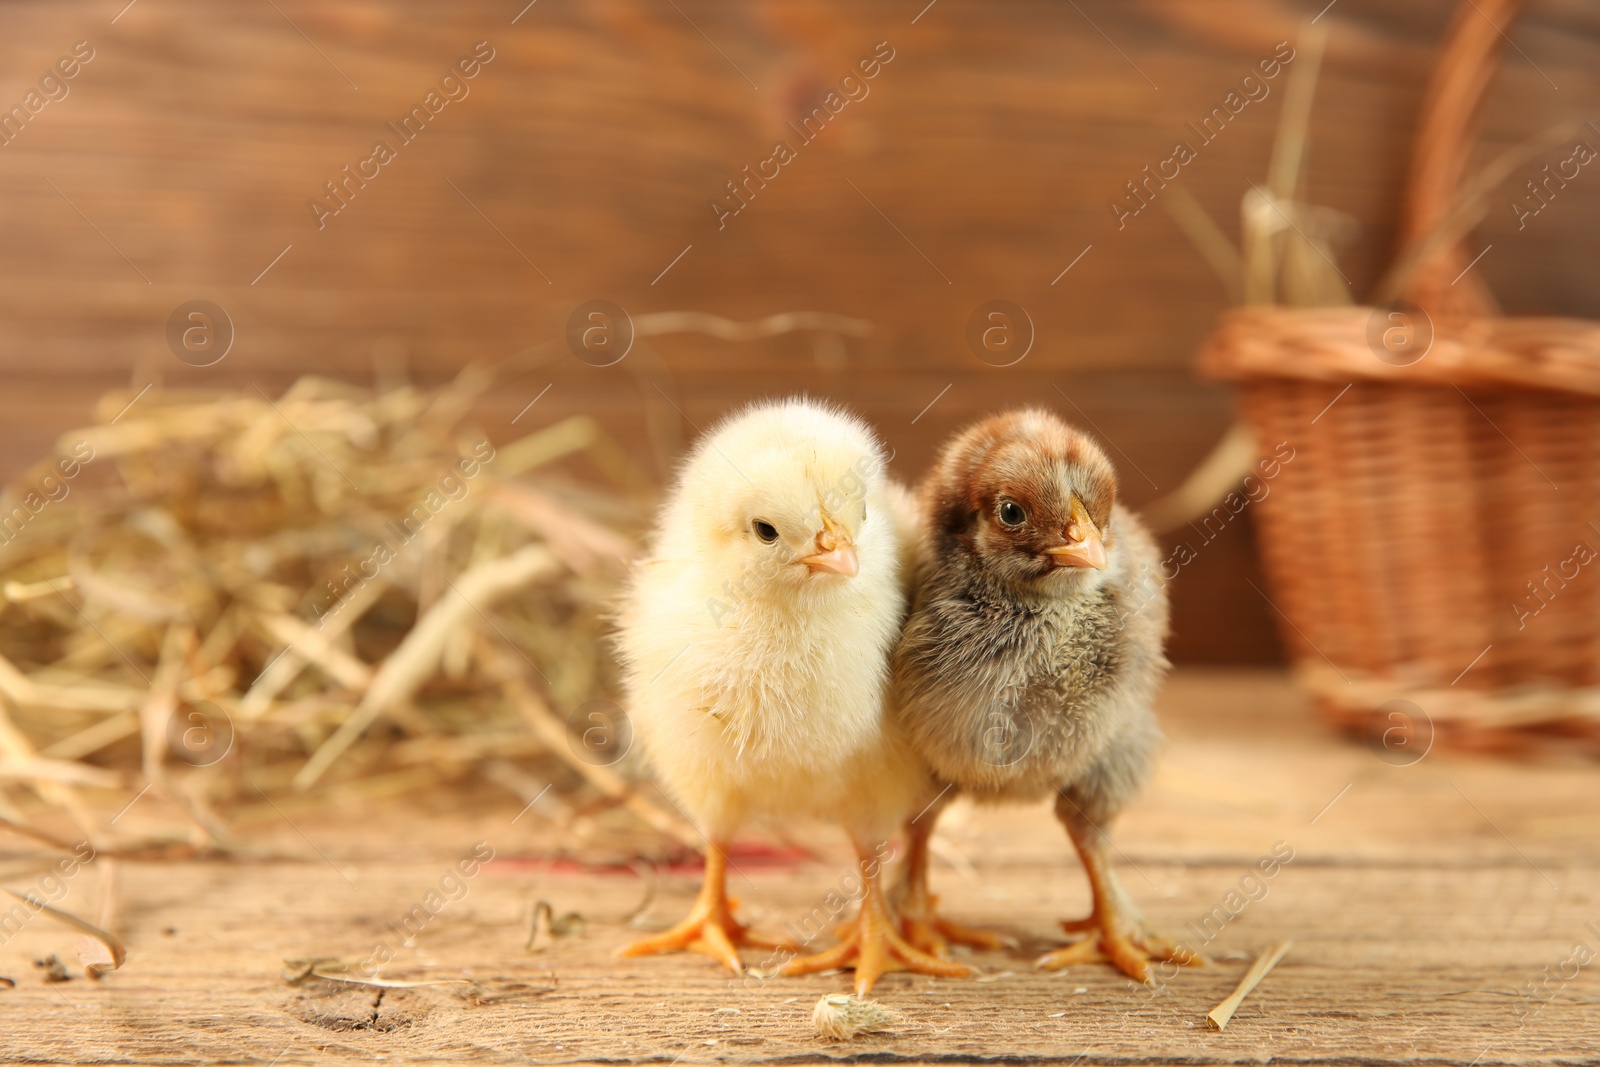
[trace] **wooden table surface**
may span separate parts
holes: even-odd
[[[1155,924],[1194,944],[1196,924],[1218,907],[1238,913],[1206,947],[1215,963],[1143,989],[1101,965],[1046,975],[1030,967],[1056,920],[1085,910],[1084,881],[1046,807],[950,810],[939,834],[935,876],[950,915],[1011,931],[1023,948],[971,958],[986,974],[977,982],[888,975],[874,995],[906,1016],[899,1029],[842,1046],[813,1036],[810,1015],[819,996],[849,989],[845,974],[786,980],[733,979],[700,955],[620,961],[612,953],[641,929],[660,928],[685,910],[698,882],[692,867],[662,869],[653,903],[628,926],[650,879],[622,864],[586,821],[558,825],[548,798],[519,814],[520,800],[423,796],[343,808],[335,817],[287,806],[252,831],[279,859],[117,865],[115,927],[129,946],[126,966],[97,983],[82,976],[70,931],[38,918],[0,942],[0,973],[17,984],[0,992],[0,1061],[93,1063],[576,1062],[1030,1061],[1072,1063],[1600,1063],[1600,766],[1576,764],[1521,765],[1435,751],[1407,767],[1327,734],[1279,674],[1180,672],[1163,697],[1169,743],[1154,784],[1118,827],[1121,877]],[[820,907],[848,869],[831,829],[785,828],[806,850],[767,844],[759,831],[732,856],[744,913],[775,931]],[[394,990],[284,979],[285,958],[366,959],[381,943],[395,951],[385,978],[464,981]],[[1261,947],[1286,939],[1294,948],[1245,1002],[1224,1034],[1208,1030],[1204,1014],[1231,991]],[[535,897],[587,921],[537,955],[523,949]],[[105,864],[94,863],[69,880],[62,907],[93,915],[105,890]],[[0,885],[28,889],[26,844],[0,838]],[[1273,850],[1294,857],[1245,895],[1228,896]],[[32,960],[54,953],[67,962],[70,980],[48,984]],[[473,851],[495,857],[464,879],[451,873]],[[408,947],[395,927],[423,914]],[[152,797],[128,817],[159,815]]]

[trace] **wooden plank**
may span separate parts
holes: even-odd
[[[164,317],[182,299],[206,295],[277,332],[276,361],[359,368],[375,334],[401,334],[426,362],[450,367],[476,346],[506,349],[530,321],[603,293],[640,308],[694,304],[737,315],[794,302],[885,321],[900,364],[965,365],[964,324],[975,304],[999,294],[1029,305],[1043,336],[1062,339],[1071,366],[1182,367],[1221,303],[1222,291],[1157,206],[1118,230],[1108,205],[1279,41],[1293,36],[1305,12],[1287,0],[1229,0],[1202,19],[1180,3],[949,6],[911,26],[897,5],[767,5],[733,13],[694,3],[679,14],[637,4],[536,8],[512,27],[498,4],[474,3],[395,14],[380,4],[349,1],[246,13],[192,2],[136,7],[110,26],[81,5],[7,5],[2,100],[18,99],[72,41],[92,38],[97,58],[4,150],[8,237],[0,262],[16,327],[0,338],[5,366],[126,367],[138,348],[161,356]],[[1336,26],[1313,129],[1313,194],[1363,224],[1343,266],[1360,289],[1382,269],[1416,101],[1450,0],[1428,0],[1400,11],[1348,0],[1326,16]],[[1482,233],[1505,253],[1482,264],[1510,308],[1595,314],[1595,294],[1574,284],[1572,266],[1600,224],[1595,198],[1576,183],[1523,231],[1508,207],[1521,173]],[[1490,107],[1484,158],[1566,115],[1552,82],[1577,99],[1596,85],[1580,6],[1538,6],[1515,31],[1518,47]],[[480,39],[498,49],[462,101],[452,104],[320,230],[307,205]],[[720,230],[709,204],[881,39],[898,50],[861,99]],[[1181,179],[1230,229],[1245,182],[1263,173],[1279,92],[1244,110]],[[756,92],[708,44],[698,25],[766,91]],[[1096,248],[1061,284],[1049,283],[1088,244]],[[656,274],[690,243],[696,249],[655,286]],[[289,244],[295,247],[256,287],[249,283]]]
[[[945,981],[891,974],[875,994],[908,1016],[900,1030],[838,1047],[813,1037],[808,1016],[818,996],[848,988],[845,976],[741,982],[700,956],[616,960],[644,883],[578,827],[560,828],[489,795],[439,796],[426,805],[356,807],[259,825],[252,840],[301,854],[278,861],[121,865],[117,903],[129,964],[103,981],[45,985],[28,961],[51,951],[70,959],[71,937],[36,920],[0,947],[0,972],[19,984],[0,993],[0,1058],[73,1062],[448,1060],[454,1062],[799,1062],[865,1055],[895,1061],[1162,1062],[1593,1063],[1600,1048],[1594,965],[1572,967],[1575,944],[1600,952],[1600,821],[1575,798],[1596,796],[1600,769],[1590,765],[1532,767],[1431,752],[1415,766],[1397,767],[1326,735],[1279,676],[1189,671],[1175,678],[1163,702],[1170,741],[1154,785],[1118,828],[1122,878],[1155,924],[1187,939],[1280,841],[1295,854],[1205,947],[1216,963],[1144,989],[1097,965],[1050,976],[1032,971],[1031,956],[1053,940],[1053,921],[1082,911],[1087,897],[1063,836],[1044,808],[955,809],[940,830],[936,884],[951,915],[1013,931],[1024,950],[973,957],[992,981]],[[832,830],[788,827],[818,859],[748,843],[733,855],[745,914],[775,932],[814,913],[848,870]],[[445,986],[385,991],[290,986],[280,976],[281,959],[328,954],[360,961],[383,942],[397,952],[384,977],[472,977],[489,991],[519,982],[523,997],[471,1006]],[[1296,946],[1218,1035],[1205,1029],[1204,1014],[1228,993],[1261,945],[1288,938]],[[588,926],[535,956],[522,952],[531,900],[584,913]],[[659,928],[688,907],[696,874],[673,868],[642,925]],[[408,948],[396,930],[432,890],[456,896],[418,927]],[[99,890],[92,869],[73,880],[63,906],[94,911]],[[480,840],[496,854],[473,878],[446,880]],[[151,796],[127,817],[154,819],[163,802]]]

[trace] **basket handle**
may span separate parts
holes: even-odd
[[[1400,218],[1398,269],[1405,272],[1395,285],[1407,298],[1437,314],[1470,317],[1493,315],[1499,310],[1491,294],[1476,274],[1457,279],[1470,260],[1456,236],[1441,231],[1458,201],[1467,162],[1475,142],[1480,112],[1507,40],[1504,33],[1526,4],[1526,0],[1465,0],[1456,11],[1432,73],[1424,99]],[[1408,270],[1401,266],[1414,259]]]

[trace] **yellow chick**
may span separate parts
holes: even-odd
[[[882,447],[866,423],[806,399],[759,403],[725,420],[694,446],[658,519],[651,555],[638,567],[620,619],[620,649],[634,735],[668,791],[708,840],[704,883],[689,917],[662,934],[631,944],[626,956],[689,949],[709,954],[737,973],[743,969],[738,946],[799,947],[760,939],[735,920],[726,891],[727,843],[749,813],[822,819],[842,824],[858,852],[861,872],[861,908],[854,929],[836,948],[790,960],[780,970],[791,975],[855,964],[857,992],[866,992],[885,969],[902,968],[959,977],[969,970],[922,953],[901,938],[879,884],[881,845],[932,790],[927,770],[905,742],[885,706],[890,657],[906,611],[901,534],[892,507]]]

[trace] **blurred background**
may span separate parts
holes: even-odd
[[[1336,260],[1358,302],[1390,261],[1414,128],[1431,62],[1456,5],[1449,0],[1078,0],[1074,3],[699,3],[692,0],[425,4],[113,0],[107,3],[8,2],[0,10],[0,104],[21,104],[77,45],[82,65],[0,146],[0,281],[6,417],[0,425],[0,469],[17,475],[114,389],[127,400],[146,386],[279,392],[307,372],[369,385],[386,373],[438,385],[467,365],[522,354],[528,368],[480,400],[476,416],[494,441],[575,413],[591,414],[657,484],[695,428],[754,397],[801,390],[850,404],[882,429],[903,478],[917,477],[944,435],[983,412],[1043,401],[1107,441],[1134,506],[1172,491],[1230,426],[1231,391],[1192,372],[1194,354],[1231,295],[1159,198],[1133,216],[1129,188],[1187,140],[1200,147],[1174,182],[1236,238],[1241,195],[1264,180],[1288,77],[1280,73],[1207,144],[1191,131],[1313,17],[1332,31],[1309,124],[1308,199],[1349,216]],[[1571,153],[1558,145],[1514,171],[1478,231],[1492,251],[1475,266],[1506,308],[1525,314],[1600,315],[1591,254],[1600,231],[1600,183],[1583,174],[1539,217],[1520,221],[1510,205],[1525,181]],[[1595,118],[1597,8],[1579,0],[1547,0],[1525,12],[1487,107],[1477,163],[1565,120]],[[1197,555],[1177,583],[1173,656],[1183,662],[1265,663],[1280,658],[1271,609],[1259,594],[1250,511],[1209,542],[1187,532]],[[640,338],[621,362],[600,368],[573,357],[562,338],[575,308],[606,299],[633,317],[688,310],[745,322],[791,311],[842,317],[772,336],[733,341],[693,330]],[[980,358],[967,343],[969,319],[991,300],[1011,301],[1032,320],[1032,348],[1009,367]],[[234,331],[224,359],[197,369],[173,355],[168,318],[195,299],[220,307]],[[431,91],[442,109],[396,131]],[[775,141],[791,144],[794,159],[771,164]],[[466,58],[476,76],[440,84]],[[814,121],[830,91],[844,106]],[[372,161],[377,141],[394,148],[389,162]]]

